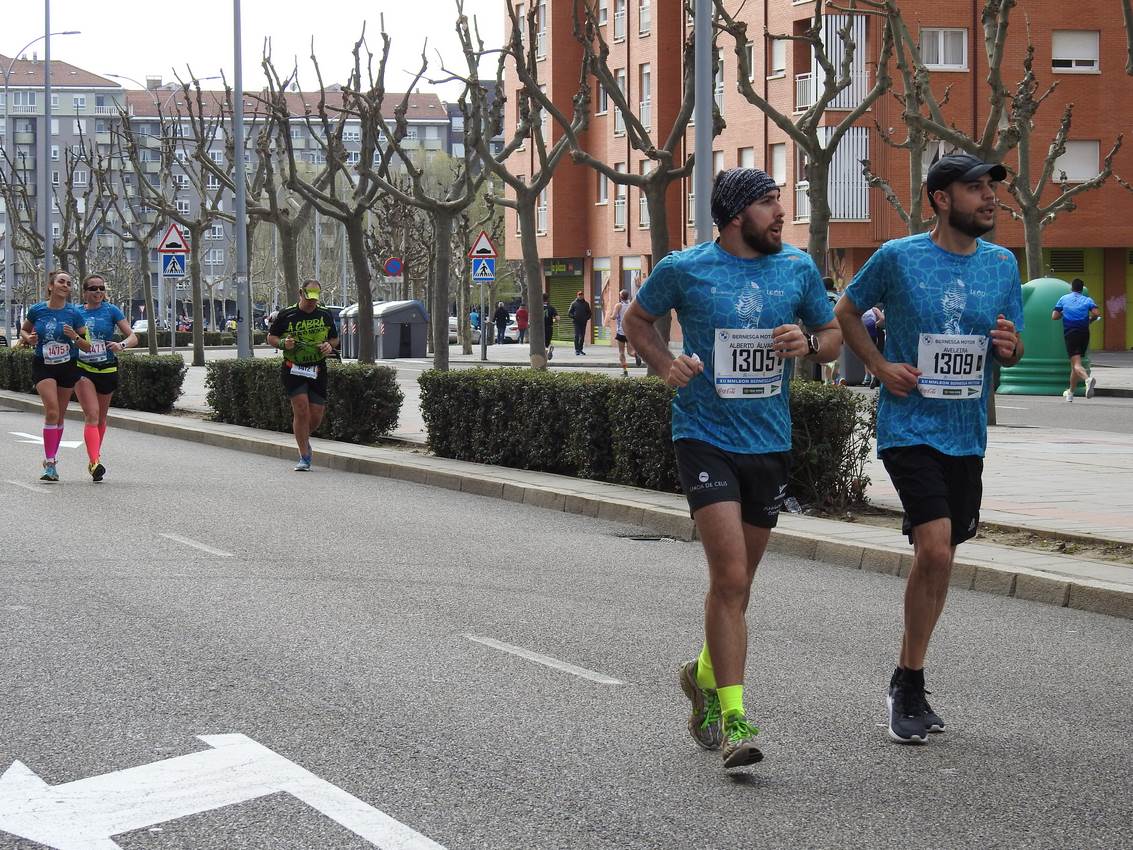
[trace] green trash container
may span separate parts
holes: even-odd
[[[1053,278],[1038,278],[1022,286],[1024,321],[1023,341],[1025,350],[1023,359],[1016,366],[1002,369],[998,393],[1009,395],[1036,395],[1059,396],[1068,388],[1070,367],[1063,336],[1063,322],[1051,320],[1051,313],[1060,298],[1072,290],[1068,282]],[[1079,382],[1076,395],[1084,395],[1085,385]],[[1083,365],[1090,370],[1088,357],[1083,357]]]

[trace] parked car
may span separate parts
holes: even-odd
[[[149,319],[139,319],[134,321],[131,328],[132,332],[137,333],[145,333],[149,331]],[[168,329],[168,324],[159,320],[156,323],[158,331]]]
[[[457,318],[454,316],[449,316],[449,343],[454,345],[458,340]],[[480,330],[472,327],[471,331],[473,344],[480,344]]]

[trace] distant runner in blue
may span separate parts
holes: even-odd
[[[1089,324],[1102,318],[1098,306],[1093,299],[1084,293],[1084,282],[1076,277],[1071,283],[1071,292],[1064,295],[1057,302],[1052,312],[1052,320],[1061,320],[1063,324],[1065,346],[1071,363],[1069,382],[1069,388],[1063,392],[1064,399],[1071,403],[1079,380],[1085,382],[1085,396],[1088,400],[1094,396],[1097,381],[1084,367],[1082,361],[1087,352],[1090,339]]]
[[[982,471],[986,441],[988,393],[993,393],[991,357],[1004,366],[1013,366],[1023,357],[1021,286],[1017,261],[1011,252],[978,238],[995,228],[997,186],[1006,176],[1005,167],[966,155],[943,156],[930,170],[925,185],[938,222],[932,232],[886,242],[859,271],[835,309],[847,343],[882,384],[878,412],[878,451],[905,508],[904,529],[914,546],[914,559],[905,594],[904,631],[898,665],[891,678],[888,695],[889,736],[900,743],[924,743],[928,732],[944,732],[944,722],[926,702],[923,667],[928,644],[945,602],[957,545],[976,534],[982,497]],[[875,347],[860,319],[863,313],[879,303],[885,309],[887,332],[884,354]]]
[[[45,301],[32,305],[21,327],[20,339],[23,344],[34,349],[32,380],[44,406],[43,440],[45,457],[40,481],[58,482],[57,454],[62,438],[65,412],[80,376],[76,363],[79,352],[89,352],[90,344],[83,336],[85,322],[79,310],[70,302],[72,283],[70,275],[65,271],[53,270],[48,275]]]
[[[746,612],[752,581],[785,497],[790,468],[791,430],[788,390],[795,361],[805,357],[820,363],[835,360],[842,342],[819,270],[805,253],[781,241],[784,214],[777,182],[760,169],[733,169],[717,175],[710,204],[720,238],[662,258],[621,318],[625,336],[652,368],[678,390],[672,409],[672,434],[682,486],[708,560],[709,589],[705,604],[705,639],[699,657],[679,668],[680,686],[693,705],[687,728],[702,749],[721,749],[725,769],[759,762],[763,755],[754,742],[759,729],[747,720],[742,694],[747,652]],[[684,352],[675,359],[653,323],[676,309],[684,339]]]

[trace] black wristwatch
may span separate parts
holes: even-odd
[[[806,338],[808,349],[807,356],[813,356],[817,354],[819,349],[819,342],[817,336],[814,334],[807,334]]]

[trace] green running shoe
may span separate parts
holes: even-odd
[[[754,764],[762,760],[763,754],[754,743],[759,731],[757,727],[749,723],[743,713],[736,711],[728,713],[723,719],[723,734],[722,753],[724,768],[729,769]]]
[[[695,659],[681,666],[679,673],[679,678],[682,690],[692,703],[692,710],[688,722],[688,730],[697,745],[706,750],[719,749],[722,740],[720,706],[716,690],[700,688],[696,679],[697,661]]]

